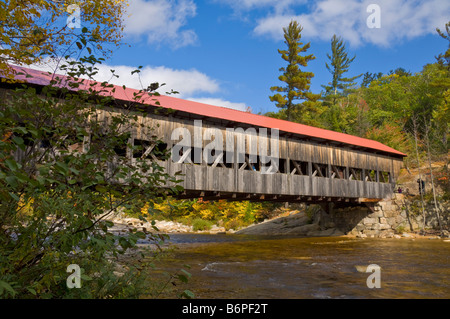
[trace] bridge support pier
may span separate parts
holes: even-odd
[[[319,204],[324,211],[328,214],[329,214],[329,215],[333,213],[334,205],[334,203],[332,202],[321,202],[323,203],[319,203]]]

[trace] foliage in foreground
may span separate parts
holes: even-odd
[[[150,200],[168,195],[171,191],[160,187],[169,182],[177,183],[176,177],[167,176],[157,162],[147,158],[137,158],[132,162],[122,151],[128,140],[130,128],[137,127],[137,113],[129,111],[133,104],[123,106],[121,112],[113,112],[109,107],[116,102],[107,94],[98,94],[112,89],[107,83],[92,85],[77,77],[95,75],[95,59],[91,56],[83,65],[75,61],[67,66],[72,91],[58,86],[59,78],[39,91],[34,87],[22,85],[0,101],[0,298],[125,298],[154,295],[148,274],[154,261],[163,250],[161,245],[163,238],[131,228],[126,236],[119,236],[111,231],[112,222],[105,219],[121,207],[138,213],[143,205]],[[134,248],[138,240],[145,238],[155,244],[155,250],[144,256],[146,261],[122,267],[119,258]],[[66,267],[76,263],[81,269],[81,288],[68,288],[66,281],[69,275]],[[109,125],[105,126],[103,120],[97,115],[100,109],[109,117]],[[181,274],[170,279],[185,281],[187,277]],[[148,130],[149,140],[156,143],[149,128],[141,127]],[[136,104],[144,94],[150,94],[142,91],[135,98]]]

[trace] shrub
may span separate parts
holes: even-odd
[[[213,225],[214,224],[210,221],[204,219],[198,218],[197,218],[192,221],[192,226],[194,231],[197,231],[210,230]]]
[[[147,289],[138,283],[142,278],[141,265],[130,264],[122,274],[115,272],[116,263],[112,261],[135,247],[138,240],[145,237],[157,243],[163,238],[131,229],[126,236],[119,236],[111,232],[112,223],[104,218],[121,207],[136,214],[145,203],[168,192],[160,187],[168,181],[176,182],[176,178],[167,175],[156,162],[136,159],[134,166],[130,165],[127,157],[119,155],[129,137],[129,132],[126,128],[135,126],[138,114],[130,111],[132,106],[122,107],[121,112],[114,112],[108,107],[115,106],[113,99],[100,95],[91,86],[88,91],[79,90],[75,92],[63,88],[56,82],[40,90],[24,85],[0,101],[0,298],[91,298],[136,297]],[[81,289],[69,289],[66,284],[67,267],[72,264],[80,265],[82,284]],[[67,68],[72,77],[69,85],[75,89],[81,84],[77,79],[93,68],[74,61]],[[107,129],[103,119],[96,116],[100,110],[110,119]],[[100,91],[109,88],[108,83],[102,83]],[[142,92],[136,96],[136,103],[142,95],[147,93]]]

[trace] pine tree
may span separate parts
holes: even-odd
[[[438,28],[436,28],[436,30],[441,37],[449,41],[448,48],[444,54],[439,54],[436,58],[439,64],[445,66],[447,66],[450,70],[450,21],[448,22],[447,22],[445,26],[446,30],[446,34]]]
[[[363,74],[363,79],[361,85],[361,87],[368,87],[372,81],[380,79],[383,75],[383,73],[381,72],[375,73],[367,72]]]
[[[335,105],[339,97],[345,95],[351,87],[357,84],[353,81],[362,76],[362,74],[349,78],[344,77],[344,74],[348,71],[350,64],[356,57],[349,58],[342,38],[335,35],[332,36],[331,43],[331,50],[332,55],[327,54],[327,56],[330,60],[331,66],[326,62],[326,67],[332,75],[332,81],[325,86],[321,86],[326,90],[325,95],[325,103]]]
[[[296,121],[302,122],[302,119],[295,114],[302,114],[302,111],[312,107],[314,103],[320,96],[309,91],[311,80],[315,74],[311,72],[303,72],[299,66],[306,67],[308,62],[315,59],[313,54],[301,56],[301,53],[306,52],[310,46],[310,42],[304,45],[301,41],[301,32],[303,29],[297,21],[291,21],[288,27],[283,28],[285,43],[289,49],[277,51],[281,54],[282,59],[288,62],[288,66],[278,69],[283,73],[277,78],[286,84],[285,86],[274,86],[270,88],[272,92],[279,92],[269,97],[272,102],[276,102],[276,106],[286,111],[286,118],[288,121],[296,119]],[[295,103],[297,100],[304,100],[300,103]]]

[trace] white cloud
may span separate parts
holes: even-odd
[[[125,23],[125,35],[131,38],[139,38],[143,36],[147,39],[148,43],[157,44],[166,43],[170,44],[172,48],[177,48],[193,44],[197,41],[197,36],[193,29],[182,29],[186,25],[188,19],[196,16],[196,4],[191,0],[129,0],[129,5],[124,23]]]
[[[93,78],[98,81],[107,81],[112,84],[129,87],[136,89],[141,89],[145,88],[152,83],[157,82],[161,84],[165,83],[159,91],[162,95],[167,91],[175,90],[181,93],[176,97],[190,96],[194,94],[206,93],[210,94],[219,92],[220,89],[218,81],[195,69],[183,70],[174,69],[163,66],[145,66],[141,69],[139,75],[130,73],[138,68],[124,65],[115,65],[101,64],[96,66],[99,72]],[[29,66],[32,68],[45,71],[49,71],[64,74],[58,67],[67,62],[63,60],[59,63],[55,60],[46,59],[42,64]],[[119,78],[112,76],[111,70],[114,70],[114,74]]]
[[[180,97],[198,93],[217,93],[219,90],[219,83],[205,74],[195,69],[183,70],[179,70],[161,66],[144,66],[139,75],[130,73],[137,68],[121,65],[109,66],[111,65],[100,65],[99,72],[96,76],[96,80],[103,81],[107,80],[116,85],[125,85],[128,87],[139,89],[145,88],[152,83],[157,82],[161,84],[164,83],[166,84],[159,90],[162,94],[168,91],[174,90],[179,92]],[[120,77],[111,79],[111,69],[115,70],[115,73]]]
[[[233,109],[241,111],[245,111],[252,110],[245,103],[233,102],[221,99],[222,98],[210,98],[204,97],[206,98],[187,98],[187,100],[189,100],[202,103],[211,105],[224,107]]]
[[[152,83],[157,82],[161,84],[166,83],[157,91],[164,95],[166,91],[174,90],[180,93],[172,96],[211,105],[225,107],[242,111],[247,111],[250,109],[245,103],[233,102],[225,100],[219,97],[201,97],[201,94],[220,94],[221,90],[218,81],[211,78],[205,74],[194,69],[188,70],[178,70],[160,66],[156,67],[146,66],[140,69],[140,73],[131,74],[136,68],[124,65],[113,65],[103,64],[97,66],[98,72],[93,78],[98,81],[107,81],[112,84],[137,89],[145,88]],[[62,64],[67,64],[66,60],[59,61],[46,59],[42,64],[27,66],[34,69],[59,73],[64,74],[59,68]],[[118,78],[112,76],[111,70],[114,70],[114,74],[119,76]],[[200,97],[191,97],[195,95]]]
[[[282,28],[287,26],[292,19],[297,20],[303,27],[303,36],[323,40],[330,40],[333,34],[341,36],[353,46],[357,46],[369,43],[386,47],[392,46],[403,40],[411,39],[429,34],[436,34],[436,27],[443,29],[450,16],[450,0],[413,0],[409,1],[395,0],[321,0],[305,6],[298,6],[303,1],[285,0],[281,4],[276,1],[264,0],[259,6],[252,0],[237,1],[233,0],[223,0],[237,10],[251,10],[264,8],[269,8],[266,15],[257,19],[254,33],[259,36],[269,36],[277,40],[282,39],[283,33]],[[379,5],[381,12],[381,28],[369,28],[366,23],[371,12],[367,12],[367,7],[373,3]]]

